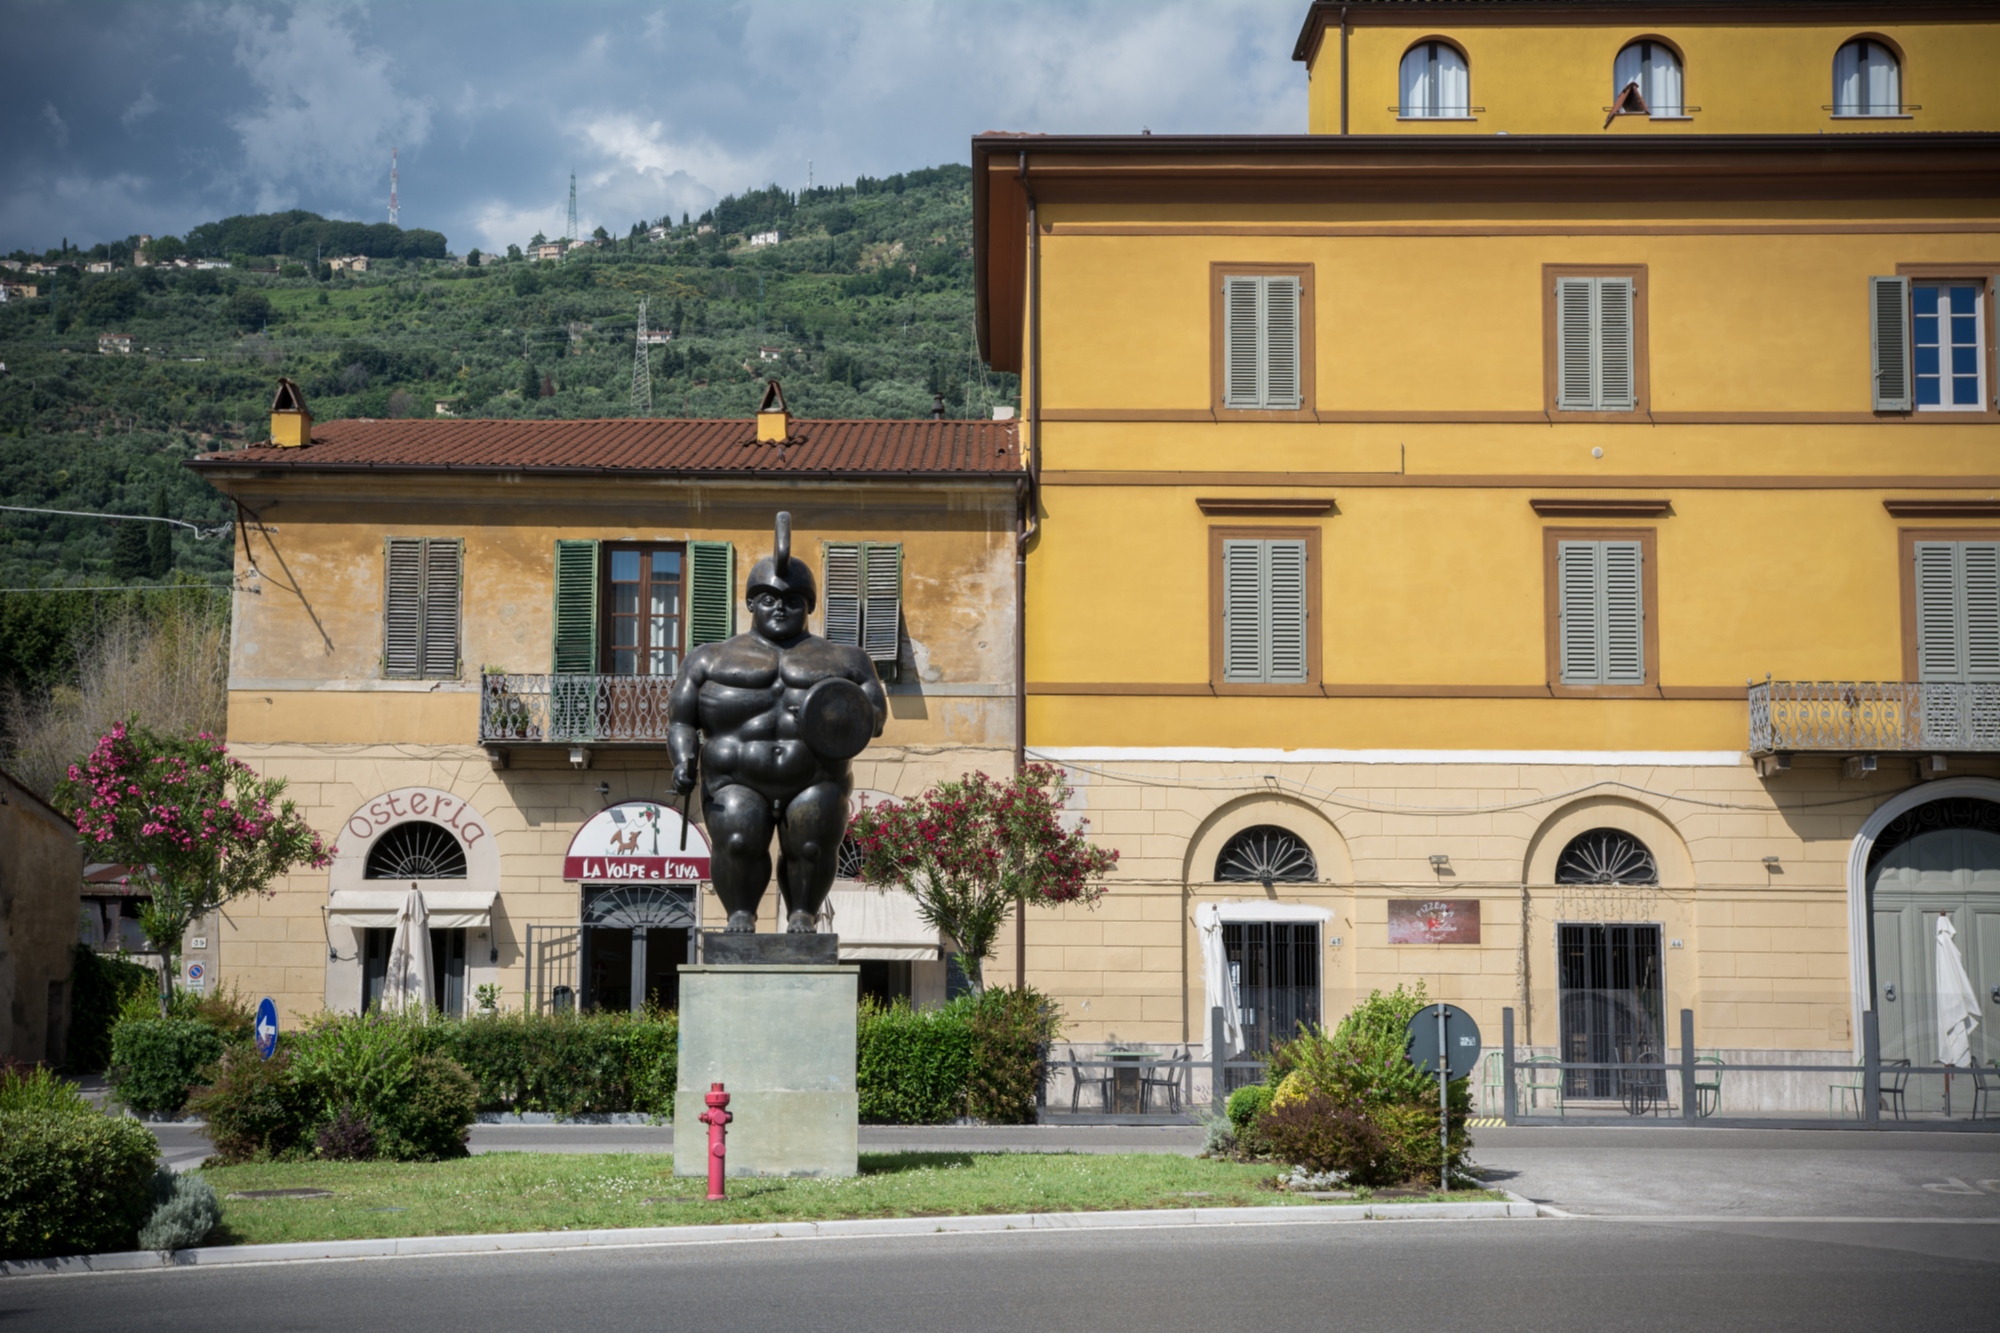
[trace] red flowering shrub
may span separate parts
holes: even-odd
[[[183,936],[194,920],[247,893],[268,893],[270,882],[301,864],[323,869],[331,860],[320,839],[289,802],[280,800],[285,781],[265,778],[227,754],[226,745],[206,732],[190,738],[162,737],[135,722],[117,724],[56,788],[56,804],[73,818],[87,849],[98,859],[132,865],[134,884],[143,883],[152,896],[140,919],[147,936],[168,960],[161,979],[164,1016]]]
[[[990,955],[1008,911],[1017,904],[1095,903],[1102,894],[1102,879],[1116,864],[1118,852],[1092,845],[1085,836],[1086,819],[1067,829],[1059,816],[1071,791],[1056,765],[1028,765],[1005,783],[979,773],[940,784],[912,800],[862,808],[849,831],[862,860],[860,879],[871,885],[906,889],[914,896],[923,919],[955,940],[959,965],[975,987],[983,987],[981,965]]]

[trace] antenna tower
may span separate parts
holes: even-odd
[[[565,237],[572,245],[578,238],[578,220],[575,176],[573,170],[570,175],[566,230]]]
[[[631,409],[637,415],[650,416],[653,410],[650,377],[650,365],[647,338],[647,302],[642,298],[639,307],[635,343],[635,358],[632,376]]]
[[[399,216],[400,208],[398,196],[398,148],[392,146],[392,166],[388,210],[389,224],[399,226]]]

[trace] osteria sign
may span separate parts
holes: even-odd
[[[685,824],[676,809],[655,802],[635,801],[609,806],[586,821],[572,840],[564,859],[563,878],[569,881],[610,882],[696,882],[710,878],[710,846],[701,828]]]

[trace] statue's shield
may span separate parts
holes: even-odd
[[[822,680],[811,687],[797,713],[800,738],[813,753],[826,760],[845,761],[861,753],[872,737],[874,728],[873,710],[864,691],[851,680],[836,677]]]

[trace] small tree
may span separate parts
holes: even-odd
[[[990,955],[1009,911],[1030,904],[1096,903],[1103,891],[1102,879],[1116,864],[1118,853],[1087,842],[1084,820],[1067,830],[1059,816],[1070,793],[1059,767],[1029,764],[1005,783],[979,772],[940,784],[911,801],[862,808],[849,832],[862,860],[859,878],[873,886],[911,891],[925,922],[949,936],[956,944],[955,958],[975,989],[984,989],[982,964]]]
[[[162,737],[134,722],[116,724],[81,765],[72,765],[56,792],[56,804],[71,816],[87,846],[106,860],[129,864],[135,884],[144,884],[152,895],[139,920],[164,961],[160,983],[162,1015],[168,1013],[183,937],[195,919],[249,893],[269,893],[269,882],[302,864],[324,869],[331,857],[290,800],[279,801],[285,780],[261,777],[243,763],[227,756],[226,746],[206,732],[187,738]]]

